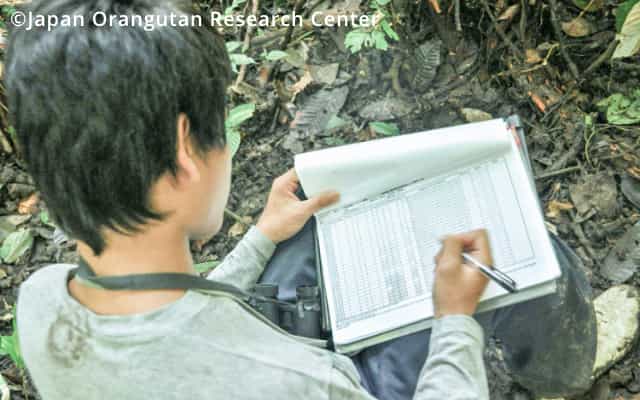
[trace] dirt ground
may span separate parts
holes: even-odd
[[[615,46],[615,11],[618,1],[594,1],[599,7],[585,11],[572,2],[495,0],[491,5],[482,0],[463,2],[460,11],[460,30],[456,29],[454,2],[439,1],[440,14],[431,2],[393,1],[394,26],[401,40],[390,40],[388,51],[367,48],[353,54],[344,48],[344,38],[349,29],[266,29],[259,35],[239,29],[225,32],[227,40],[248,40],[251,46],[247,53],[260,61],[247,67],[229,92],[231,104],[255,103],[255,115],[241,126],[242,143],[234,160],[232,192],[228,203],[229,212],[220,234],[205,242],[192,243],[196,262],[221,259],[240,239],[246,224],[257,221],[272,179],[291,167],[296,152],[383,137],[369,123],[376,120],[395,124],[402,134],[517,113],[525,124],[527,143],[547,224],[574,248],[586,266],[595,295],[620,282],[640,285],[640,274],[634,273],[637,265],[606,260],[615,245],[640,218],[640,129],[638,124],[613,125],[597,102],[617,92],[629,96],[640,87],[640,65],[638,56],[619,60],[610,59]],[[11,314],[19,284],[42,265],[74,260],[74,244],[60,239],[41,213],[47,206],[32,195],[36,190],[21,164],[2,109],[2,131],[7,145],[0,154],[0,216],[8,217],[17,227],[31,229],[35,240],[16,262],[0,263],[0,332],[11,334]],[[636,344],[630,353],[596,381],[592,390],[583,398],[604,399],[634,398],[640,391],[640,349]],[[37,397],[33,388],[7,355],[0,359],[0,372],[10,384],[13,399]],[[528,395],[505,377],[498,376],[493,398],[527,399]],[[339,10],[350,7],[363,11],[367,8],[357,3],[314,2],[318,10]],[[259,57],[263,50],[286,49],[289,57],[271,61]],[[266,3],[260,6],[263,13],[293,9],[294,4],[277,5]],[[565,23],[578,19],[588,32],[574,32]],[[307,12],[314,4],[297,1],[299,9]],[[239,12],[251,13],[251,8],[244,6]]]

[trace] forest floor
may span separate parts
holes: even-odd
[[[224,32],[239,73],[228,94],[231,105],[251,104],[256,108],[251,118],[237,127],[243,140],[234,159],[232,188],[226,221],[220,233],[210,240],[191,243],[196,263],[221,259],[233,248],[249,225],[258,219],[272,180],[292,166],[294,154],[313,149],[518,114],[523,121],[537,189],[549,228],[571,245],[586,266],[595,296],[620,282],[640,286],[639,262],[624,258],[632,249],[621,242],[634,233],[636,246],[640,233],[630,230],[640,219],[640,65],[638,56],[616,60],[611,57],[615,49],[617,1],[591,1],[588,9],[583,2],[527,0],[466,1],[458,9],[454,0],[409,2],[401,0],[378,3],[398,40],[384,34],[387,50],[365,47],[352,53],[352,28],[266,28],[262,30],[231,29]],[[45,264],[75,261],[74,244],[55,230],[20,159],[3,106],[0,115],[0,242],[14,232],[28,232],[0,265],[0,331],[9,336],[12,331],[13,308],[20,283]],[[635,343],[631,351],[598,379],[585,398],[608,399],[628,398],[640,392],[640,347]],[[284,3],[249,0],[237,1],[231,12],[273,14],[296,10],[308,17],[313,10],[340,16],[351,11],[362,13],[376,12],[357,0]],[[0,372],[9,384],[14,399],[38,397],[33,388],[8,355],[0,358]],[[512,383],[507,389],[494,387],[494,398],[528,398]],[[386,48],[374,34],[371,43]],[[0,13],[4,19],[11,11],[5,8]],[[204,1],[198,6],[210,10]],[[601,101],[610,98],[608,107]]]

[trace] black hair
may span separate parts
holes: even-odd
[[[97,12],[109,15],[193,15],[190,6],[166,0],[40,0],[28,6],[33,15],[83,15],[85,27],[34,28],[30,30],[11,28],[5,61],[5,82],[11,122],[15,127],[21,152],[53,220],[70,236],[86,242],[98,256],[106,246],[101,230],[108,228],[124,234],[138,232],[147,221],[164,219],[167,215],[151,209],[149,195],[151,185],[165,172],[176,174],[176,138],[177,116],[182,112],[189,118],[191,136],[199,156],[214,148],[223,148],[226,142],[224,124],[225,92],[231,78],[230,65],[224,42],[206,23],[184,27],[163,25],[151,30],[138,26],[91,26],[91,15]]]

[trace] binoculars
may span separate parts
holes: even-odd
[[[253,297],[249,299],[249,304],[257,311],[272,322],[288,332],[295,335],[313,338],[323,338],[322,321],[322,309],[320,297],[320,291],[318,286],[298,286],[296,289],[296,298],[294,302],[277,301],[278,289],[278,285],[274,284],[257,284],[253,287],[252,292],[259,296],[274,300],[268,301]]]

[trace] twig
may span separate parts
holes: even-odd
[[[4,130],[0,129],[0,144],[2,148],[2,150],[8,154],[12,154],[13,153],[13,149],[11,145],[11,141],[7,138],[5,133]]]
[[[454,15],[456,27],[456,31],[461,32],[462,30],[461,19],[460,12],[461,12],[460,8],[461,8],[460,4],[460,0],[454,0]]]
[[[584,248],[588,254],[591,259],[595,261],[599,259],[598,255],[596,253],[591,246],[588,239],[586,237],[582,228],[580,224],[577,220],[575,212],[570,211],[571,218],[573,222],[570,225],[579,242]]]
[[[563,57],[567,63],[571,72],[575,79],[580,79],[580,74],[577,67],[569,55],[566,49],[563,39],[563,34],[556,14],[557,8],[557,0],[549,0],[550,4],[551,21],[555,35],[560,45],[560,50]]]
[[[290,41],[291,41],[292,33],[293,35],[294,24],[290,24],[290,25],[287,29],[285,37],[280,47],[280,49],[284,51],[287,47]],[[297,14],[300,10],[304,1],[305,0],[296,0],[294,7],[293,14]]]
[[[571,82],[565,90],[565,92],[559,101],[549,107],[546,113],[542,118],[541,122],[543,122],[554,112],[567,102],[566,101],[571,97],[573,90],[580,86],[585,82],[589,75],[602,65],[606,61],[610,58],[618,43],[618,40],[614,40],[609,45],[607,49],[602,53],[597,58],[584,72],[581,79]]]
[[[583,167],[580,166],[573,166],[565,168],[543,173],[535,176],[535,179],[538,180],[546,179],[552,177],[578,171]]]
[[[520,14],[521,16],[519,23],[519,27],[521,39],[526,50],[527,46],[526,36],[527,14],[527,1],[525,0],[521,0]]]
[[[251,44],[251,36],[255,27],[255,24],[249,24],[246,31],[243,45],[242,49],[243,53],[247,51]],[[242,64],[234,85],[236,88],[243,81],[246,73],[247,65]],[[252,15],[257,18],[259,4],[259,0],[252,0],[253,7],[252,8]]]
[[[228,209],[229,208],[225,208],[224,210],[224,214],[230,217],[236,221],[237,222],[245,226],[245,227],[249,225],[244,221],[242,217]]]
[[[591,73],[601,66],[605,61],[609,60],[611,56],[615,50],[618,44],[618,40],[616,39],[611,42],[605,51],[598,56],[594,61],[584,72],[583,77]]]
[[[584,133],[586,132],[587,127],[583,126],[582,134],[578,134],[571,147],[547,169],[551,171],[557,170],[565,166],[569,160],[574,159],[583,147],[585,137]]]

